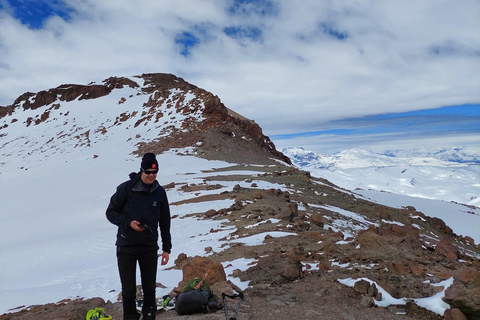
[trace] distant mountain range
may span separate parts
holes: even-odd
[[[300,148],[284,148],[283,153],[289,157],[296,166],[311,172],[313,176],[325,178],[343,188],[351,190],[358,189],[370,189],[431,199],[452,201],[480,207],[480,145],[456,148],[433,148],[386,151],[382,153],[376,153],[364,150],[350,149],[332,155],[320,154]]]

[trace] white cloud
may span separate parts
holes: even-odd
[[[87,83],[113,76],[127,76],[149,72],[172,73],[219,96],[228,107],[258,122],[269,135],[322,129],[322,124],[332,120],[388,112],[397,112],[480,102],[480,26],[478,1],[473,0],[451,1],[356,1],[328,2],[312,0],[302,2],[278,1],[269,7],[261,7],[268,13],[229,14],[229,2],[217,0],[205,1],[184,0],[156,1],[87,1],[70,0],[69,4],[76,9],[68,23],[56,16],[48,20],[43,29],[32,31],[4,12],[0,13],[0,105],[7,105],[24,92],[47,89],[65,83]],[[259,39],[234,39],[223,33],[226,27],[258,28],[261,32]],[[174,39],[183,32],[190,32],[200,40],[187,57],[178,54],[181,49]]]
[[[321,135],[304,137],[300,136],[284,139],[272,137],[272,140],[278,150],[290,147],[302,147],[307,150],[325,154],[333,154],[348,149],[355,148],[377,152],[388,150],[420,149],[427,147],[436,147],[440,148],[479,145],[480,141],[478,133],[458,133],[454,135],[443,134],[433,135],[420,135],[410,136],[401,134],[368,134],[346,135]]]

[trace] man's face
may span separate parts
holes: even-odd
[[[149,170],[142,171],[141,176],[142,181],[147,184],[152,184],[156,179],[158,171],[157,169],[147,169]]]

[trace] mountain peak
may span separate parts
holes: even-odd
[[[272,157],[290,164],[290,160],[277,150],[269,138],[263,134],[260,126],[252,121],[227,108],[218,97],[172,74],[150,73],[131,77],[111,77],[98,84],[93,82],[87,85],[67,84],[35,93],[27,92],[18,97],[11,106],[0,107],[0,133],[3,145],[12,147],[21,143],[28,147],[25,156],[35,153],[48,154],[69,151],[69,145],[74,141],[73,148],[86,147],[90,148],[95,144],[120,139],[129,144],[132,153],[142,153],[148,151],[160,153],[173,148],[191,148],[192,152],[201,157],[236,162],[273,162]],[[39,133],[42,137],[43,143],[38,141]],[[7,149],[4,154],[8,155]]]

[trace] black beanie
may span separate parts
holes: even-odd
[[[147,153],[143,156],[141,164],[141,168],[144,172],[146,170],[153,169],[158,170],[158,162],[157,162],[155,154],[151,153]]]

